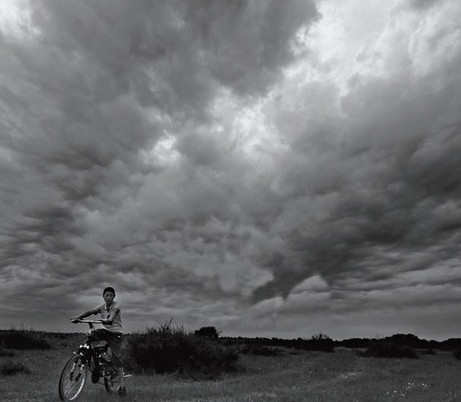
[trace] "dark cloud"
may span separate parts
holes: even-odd
[[[453,2],[427,2],[394,10],[378,38],[365,44],[357,55],[328,59],[329,51],[354,44],[339,42],[323,50],[308,41],[310,27],[328,23],[327,13],[320,19],[314,3],[299,0],[258,2],[252,1],[79,1],[42,0],[31,3],[30,26],[16,32],[5,31],[0,38],[0,156],[1,192],[0,270],[1,316],[13,324],[16,313],[32,325],[63,328],[58,319],[100,302],[100,288],[113,284],[134,329],[173,318],[190,326],[209,324],[244,333],[288,334],[302,331],[348,333],[343,317],[346,313],[367,334],[376,323],[366,319],[372,308],[389,329],[408,321],[410,328],[421,328],[422,311],[435,302],[446,310],[445,325],[453,304],[459,300],[457,267],[461,213],[459,191],[461,47],[452,22],[461,9]],[[399,304],[407,307],[397,320],[388,316]],[[41,323],[36,320],[36,309],[46,310]],[[52,309],[59,297],[59,310]],[[300,323],[305,315],[312,321]],[[146,306],[157,306],[147,313]]]
[[[224,175],[249,167],[244,162],[225,157],[229,147],[206,133],[215,119],[209,114],[215,98],[224,89],[241,96],[257,96],[266,92],[280,75],[282,68],[295,59],[290,47],[297,31],[318,17],[312,2],[291,1],[282,7],[277,2],[213,1],[186,2],[182,1],[86,2],[75,3],[45,0],[30,3],[30,14],[21,14],[25,22],[17,32],[4,31],[1,37],[2,71],[0,102],[2,135],[0,139],[2,171],[1,287],[15,297],[14,308],[23,308],[25,317],[30,318],[27,306],[40,305],[46,310],[53,296],[62,296],[62,307],[72,309],[83,301],[79,297],[93,292],[111,278],[129,293],[135,289],[143,293],[147,285],[183,295],[199,292],[201,300],[216,300],[236,292],[235,279],[224,271],[216,273],[214,266],[232,258],[220,248],[229,246],[235,254],[240,248],[238,237],[222,240],[236,228],[228,228],[229,219],[238,215],[235,211],[229,215],[223,208],[238,180]],[[180,156],[178,168],[170,170],[161,164],[162,156],[154,150],[167,131],[171,132]],[[214,214],[223,228],[211,227],[209,220]],[[179,246],[184,248],[184,254],[171,253]],[[124,277],[125,272],[132,272],[136,281]],[[67,292],[75,292],[76,301]]]
[[[440,243],[451,253],[457,254],[459,248],[449,240],[444,228],[449,232],[457,230],[457,213],[449,217],[450,225],[435,211],[447,204],[458,208],[460,181],[457,172],[460,168],[458,135],[460,130],[457,113],[461,106],[458,95],[461,89],[460,75],[452,69],[460,61],[458,52],[450,62],[431,74],[418,77],[404,71],[403,75],[380,78],[363,76],[356,79],[347,95],[341,98],[341,110],[338,115],[305,117],[298,111],[327,108],[332,99],[331,87],[321,84],[310,84],[309,91],[317,94],[313,108],[308,102],[297,106],[291,99],[282,99],[274,110],[276,124],[283,130],[289,130],[294,158],[284,159],[281,168],[281,189],[291,196],[276,220],[282,225],[276,229],[284,234],[285,243],[277,258],[268,260],[267,265],[274,274],[274,279],[254,292],[255,301],[278,295],[286,297],[298,283],[316,273],[321,273],[333,286],[336,277],[362,269],[363,262],[380,267],[382,263],[374,251],[375,245],[424,251],[431,245]],[[443,75],[444,79],[436,89],[432,85],[433,80]],[[424,269],[426,264],[420,263],[410,269]],[[394,261],[397,266],[402,264],[402,256]],[[398,268],[394,268],[388,275],[393,275]]]
[[[112,2],[82,2],[77,4],[47,0],[42,0],[34,8],[34,15],[40,27],[55,46],[69,54],[82,55],[95,69],[91,82],[83,88],[90,88],[110,85],[118,87],[114,94],[127,92],[131,89],[143,105],[154,105],[176,115],[190,111],[202,113],[202,109],[211,98],[218,84],[227,86],[242,93],[252,93],[266,88],[274,79],[280,68],[293,58],[289,45],[294,35],[303,24],[308,25],[317,15],[314,3],[295,0],[291,0],[282,7],[278,2],[218,1],[203,0],[192,3],[178,0],[165,2],[153,2],[138,0],[128,4],[122,1]]]

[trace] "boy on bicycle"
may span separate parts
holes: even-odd
[[[114,354],[115,358],[113,364],[121,370],[120,352],[122,339],[123,330],[121,316],[121,311],[119,305],[114,301],[115,295],[115,291],[113,287],[106,287],[103,291],[103,298],[105,303],[80,315],[71,322],[75,322],[91,315],[99,314],[101,318],[103,327],[94,331],[92,334],[95,340],[103,340],[107,341],[109,346],[107,350],[106,361],[111,362]]]

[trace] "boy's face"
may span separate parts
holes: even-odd
[[[111,304],[115,296],[112,292],[108,291],[106,291],[103,295],[104,300],[106,304]]]

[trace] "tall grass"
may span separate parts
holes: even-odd
[[[453,355],[456,359],[461,360],[461,349],[456,349],[458,350],[453,351]]]
[[[0,365],[0,373],[5,376],[9,376],[21,373],[28,374],[31,372],[30,369],[23,364],[18,362],[14,362],[10,360],[9,360],[1,364]]]
[[[408,346],[395,343],[387,341],[376,341],[369,346],[365,352],[359,352],[359,355],[365,357],[392,358],[418,358],[418,356],[413,348]]]
[[[12,357],[16,354],[13,351],[5,349],[2,347],[0,347],[0,357]]]
[[[4,330],[0,332],[0,347],[5,348],[23,350],[37,349],[42,350],[50,349],[50,345],[46,339],[38,332],[27,330]]]
[[[216,340],[189,333],[181,326],[174,325],[170,322],[162,325],[158,328],[149,328],[145,332],[133,334],[129,336],[122,356],[125,364],[135,372],[152,373],[186,373],[192,376],[197,375],[206,375],[210,377],[215,377],[226,371],[235,370],[239,352],[234,348],[222,345]]]

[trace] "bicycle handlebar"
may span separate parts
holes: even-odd
[[[90,328],[92,325],[93,324],[102,324],[102,320],[84,320],[74,319],[70,321],[74,324],[90,324]]]
[[[76,319],[71,321],[75,323],[79,323],[96,324],[102,324],[102,320],[88,320],[80,319]]]

